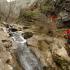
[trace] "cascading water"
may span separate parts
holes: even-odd
[[[15,32],[12,33],[12,38],[18,47],[16,50],[18,51],[16,52],[17,56],[22,68],[26,70],[42,70],[42,66],[40,62],[37,57],[33,54],[27,46],[26,41],[19,33]]]

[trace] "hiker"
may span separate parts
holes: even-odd
[[[67,39],[67,44],[70,44],[70,29],[68,29],[64,31],[64,38]]]

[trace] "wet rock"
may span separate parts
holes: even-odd
[[[15,28],[11,28],[10,31],[14,32],[19,31]]]
[[[25,39],[31,38],[33,35],[33,33],[31,32],[26,32],[22,34]]]
[[[23,29],[24,30],[25,29],[29,29],[29,27],[28,26],[24,26]]]

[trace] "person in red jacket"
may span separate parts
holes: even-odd
[[[67,44],[70,44],[70,29],[68,29],[64,31],[64,36],[66,40],[67,38]]]

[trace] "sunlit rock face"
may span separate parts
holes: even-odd
[[[29,6],[32,5],[36,0],[0,0],[0,9],[2,13],[4,14],[5,17],[7,17],[9,13],[10,13],[10,16],[12,16],[12,19],[13,17],[17,17],[19,15],[20,9],[22,9],[22,8],[28,8]],[[10,11],[10,12],[9,12]]]

